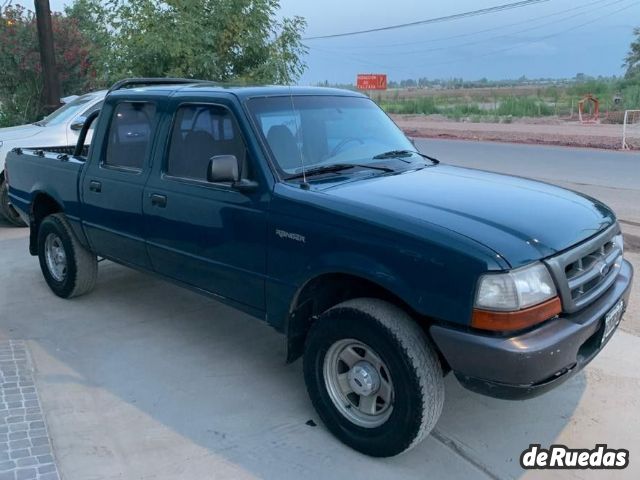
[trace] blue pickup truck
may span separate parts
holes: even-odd
[[[613,211],[595,199],[543,183],[471,169],[449,167],[418,151],[372,100],[354,92],[322,88],[258,87],[228,88],[209,83],[174,79],[131,79],[120,82],[110,89],[102,109],[86,119],[74,156],[16,148],[7,158],[10,201],[30,227],[30,253],[38,256],[43,275],[54,294],[68,298],[89,292],[95,285],[99,257],[154,274],[227,303],[269,323],[286,337],[289,362],[304,355],[304,376],[311,400],[325,425],[347,445],[372,456],[392,456],[412,448],[435,426],[444,402],[444,376],[451,371],[466,388],[495,397],[517,399],[538,395],[556,386],[584,367],[608,343],[627,306],[633,272],[623,255],[623,239]],[[82,155],[85,137],[95,119],[95,131],[87,156]]]

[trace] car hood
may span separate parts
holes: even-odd
[[[40,127],[35,125],[23,125],[19,126],[4,128],[0,128],[0,141],[6,142],[4,141],[20,140],[35,136],[39,134],[44,131],[44,127]]]
[[[424,225],[424,235],[428,236],[428,224],[435,224],[480,242],[500,255],[514,268],[562,251],[592,236],[615,222],[615,215],[607,206],[596,200],[581,194],[545,183],[472,169],[440,165],[393,175],[381,175],[362,180],[350,181],[319,187],[324,193],[403,216],[413,223]]]

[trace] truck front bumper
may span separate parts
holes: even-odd
[[[612,336],[603,341],[605,315],[623,298],[626,309],[631,289],[633,269],[630,263],[624,259],[620,272],[613,285],[595,302],[578,312],[548,321],[536,328],[513,336],[491,336],[472,331],[465,331],[434,324],[430,329],[433,340],[463,386],[473,391],[490,396],[507,399],[522,399],[537,396],[557,386],[579,371],[595,357]]]

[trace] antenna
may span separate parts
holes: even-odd
[[[304,161],[303,157],[302,152],[298,144],[298,137],[300,133],[299,125],[298,125],[294,102],[291,87],[292,86],[288,85],[290,99],[293,117],[296,130],[296,146],[300,157],[300,161],[302,172],[303,182],[301,187],[308,190],[309,186],[306,180],[306,175]]]

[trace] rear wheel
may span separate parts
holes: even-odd
[[[87,293],[94,288],[97,276],[97,259],[95,255],[80,244],[63,214],[53,214],[43,220],[38,231],[38,253],[41,269],[46,282],[54,293],[63,298],[69,298]]]
[[[330,431],[346,444],[365,454],[381,457],[397,455],[414,447],[433,429],[440,415],[444,401],[444,386],[442,369],[438,357],[426,335],[407,313],[395,306],[377,299],[354,299],[342,303],[323,313],[313,326],[307,339],[304,361],[304,373],[308,391],[315,408]]]
[[[23,227],[26,225],[13,206],[10,204],[8,194],[8,185],[4,178],[0,180],[0,215],[6,219],[11,225]]]

